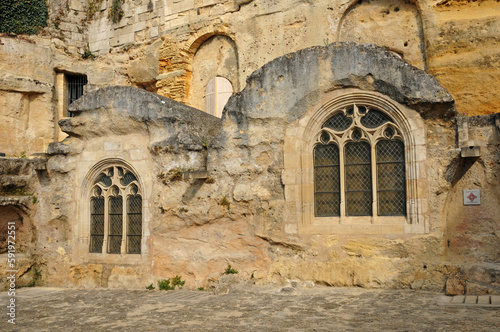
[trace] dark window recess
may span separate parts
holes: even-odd
[[[83,94],[84,86],[88,83],[87,76],[83,75],[66,75],[67,88],[68,92],[68,106],[72,104],[76,100],[80,98]],[[68,116],[73,118],[74,114],[73,113],[68,111]]]

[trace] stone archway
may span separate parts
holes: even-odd
[[[371,43],[385,47],[406,60],[406,61],[422,70],[426,70],[425,40],[420,10],[415,2],[402,0],[367,0],[363,1],[356,1],[343,15],[340,22],[337,39],[339,41],[350,41],[358,43]]]
[[[174,36],[166,37],[161,47],[159,54],[159,75],[157,79],[156,87],[158,88],[157,93],[164,96],[180,102],[189,105],[189,93],[192,81],[193,65],[195,54],[203,43],[214,36],[224,36],[232,42],[234,50],[236,47],[230,35],[228,27],[221,25],[210,25],[199,30],[193,35],[183,42],[178,41]]]

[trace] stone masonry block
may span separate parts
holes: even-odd
[[[104,150],[109,151],[115,151],[121,149],[122,149],[122,143],[120,142],[105,142],[104,145]]]
[[[122,35],[118,37],[118,45],[129,43],[133,43],[135,40],[134,35],[133,33],[129,33],[131,34]]]
[[[176,1],[174,0],[174,1],[170,7],[172,12],[178,12],[185,11],[190,9],[194,9],[194,0],[184,0]]]
[[[464,158],[477,158],[481,156],[481,151],[480,146],[476,146],[478,145],[474,146],[470,146],[462,147],[461,150],[461,157]]]
[[[110,40],[108,39],[106,40],[102,40],[97,42],[89,43],[90,49],[94,51],[106,50],[110,48]]]
[[[284,185],[295,184],[296,182],[296,169],[289,169],[281,171],[283,172],[281,176],[282,182]]]
[[[133,27],[133,31],[135,32],[143,30],[146,28],[147,22],[143,21],[145,22],[139,22],[134,24]]]
[[[119,29],[115,29],[115,35],[117,36],[129,34],[133,32],[133,25],[127,25],[126,27]]]
[[[80,0],[72,0],[69,2],[69,6],[71,10],[82,11],[83,11],[83,2]]]
[[[144,13],[149,11],[148,8],[147,4],[145,5],[144,5],[136,7],[135,12],[138,14]]]
[[[141,149],[132,149],[134,150],[130,150],[129,152],[131,160],[139,160],[144,159],[144,156]]]
[[[157,37],[159,34],[159,29],[156,25],[156,27],[151,27],[153,28],[149,29],[149,33],[151,38]]]
[[[138,17],[138,21],[141,22],[147,21],[151,20],[151,19],[153,15],[151,13],[147,12],[145,13],[139,14]]]

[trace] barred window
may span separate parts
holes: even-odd
[[[67,74],[65,75],[67,87],[67,97],[68,99],[67,106],[71,105],[74,101],[78,99],[83,95],[84,91],[84,86],[88,84],[88,80],[86,75],[71,75]],[[68,111],[68,117],[73,117],[74,113]]]
[[[89,252],[94,253],[123,254],[141,254],[142,227],[142,199],[137,178],[132,172],[124,167],[118,166],[113,166],[106,169],[98,175],[93,185],[92,194],[90,198],[90,206],[91,210],[90,217],[90,245]]]
[[[325,122],[317,136],[313,152],[314,158],[314,209],[316,217],[385,216],[406,216],[406,187],[405,164],[405,149],[403,140],[400,130],[389,115],[373,107],[355,104],[337,111]]]

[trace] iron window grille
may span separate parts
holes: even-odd
[[[337,111],[324,123],[321,130],[317,135],[313,153],[314,157],[314,209],[316,217],[384,216],[406,216],[406,199],[405,146],[400,130],[391,117],[382,111],[372,107],[356,104]]]
[[[106,169],[98,175],[94,182],[90,202],[91,213],[90,214],[90,245],[89,252],[94,253],[123,254],[141,254],[142,230],[142,199],[137,178],[131,171],[119,166],[113,166]]]
[[[87,76],[85,75],[65,75],[67,85],[68,97],[68,106],[72,104],[76,100],[80,98],[83,94],[84,90],[84,86],[88,83]],[[68,111],[68,116],[73,118],[74,114],[73,113]]]

